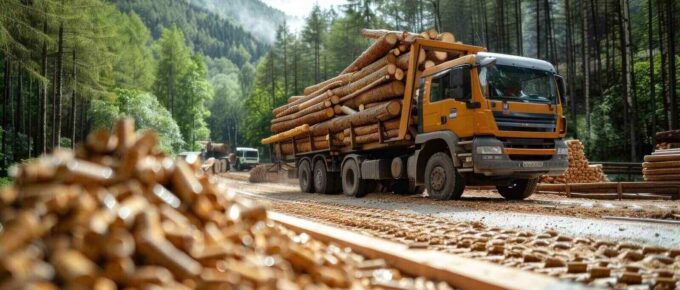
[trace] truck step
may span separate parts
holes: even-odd
[[[463,146],[464,145],[471,145],[473,141],[472,140],[468,140],[466,141],[459,141],[458,140],[457,145]]]
[[[459,168],[456,170],[460,173],[466,173],[473,172],[473,168]]]

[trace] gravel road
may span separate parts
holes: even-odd
[[[399,196],[392,194],[374,193],[362,198],[356,198],[343,195],[300,194],[298,187],[290,184],[272,183],[263,183],[253,184],[243,181],[226,178],[221,178],[233,189],[262,198],[289,201],[298,201],[327,204],[336,204],[394,210],[407,213],[445,218],[455,221],[482,222],[488,226],[537,232],[555,230],[566,235],[586,237],[616,241],[623,240],[642,244],[674,248],[680,247],[680,224],[671,224],[625,221],[602,219],[601,216],[658,217],[680,213],[680,201],[597,201],[582,199],[568,199],[555,196],[534,195],[527,201],[509,202],[502,199],[494,192],[486,190],[467,190],[462,201],[435,201],[419,196]]]

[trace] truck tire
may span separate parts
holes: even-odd
[[[337,193],[337,188],[338,178],[337,174],[332,173],[328,171],[325,162],[322,160],[317,160],[314,165],[313,176],[314,181],[313,183],[315,192],[323,194],[332,194]]]
[[[298,166],[298,178],[300,186],[301,191],[305,193],[310,193],[314,192],[312,172],[309,160],[304,159],[300,162]]]
[[[464,181],[462,177],[455,168],[451,158],[449,155],[443,152],[439,152],[432,155],[428,161],[425,170],[425,183],[429,196],[434,199],[441,200],[459,199],[462,195],[465,187]]]
[[[367,193],[367,181],[360,179],[360,171],[359,167],[357,163],[354,159],[349,159],[343,164],[341,172],[342,189],[345,194],[357,197],[364,197]]]
[[[514,180],[510,185],[506,186],[497,185],[497,189],[500,195],[504,197],[507,200],[523,200],[527,198],[533,194],[537,186],[538,182],[538,178],[531,179],[522,179]]]

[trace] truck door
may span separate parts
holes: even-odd
[[[471,101],[470,65],[463,65],[435,74],[431,77],[429,86],[425,88],[430,90],[423,95],[427,96],[423,103],[423,132],[429,132],[445,130],[449,130],[454,132],[459,136],[467,136],[472,134],[473,128],[473,115],[467,108],[467,102]]]

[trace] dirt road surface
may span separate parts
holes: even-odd
[[[651,218],[667,217],[680,214],[680,201],[604,201],[581,199],[569,199],[552,195],[535,195],[524,201],[505,201],[496,192],[488,190],[467,190],[460,201],[436,201],[420,196],[401,196],[384,193],[374,193],[362,198],[356,198],[340,194],[336,195],[304,194],[300,192],[298,187],[292,182],[284,183],[265,183],[251,184],[241,179],[221,178],[231,189],[273,202],[295,201],[316,204],[342,205],[394,210],[405,213],[445,218],[454,221],[468,221],[481,222],[490,227],[496,227],[541,232],[553,230],[572,236],[580,236],[614,241],[623,240],[642,244],[675,248],[680,247],[680,224],[655,223],[601,219],[605,216],[617,216]]]

